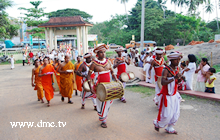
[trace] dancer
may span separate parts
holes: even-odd
[[[71,60],[70,62],[70,57],[69,55],[65,55],[65,60],[61,65],[58,70],[58,71],[60,74],[60,88],[61,88],[60,92],[62,96],[61,99],[63,103],[64,101],[64,97],[68,97],[68,102],[69,104],[73,104],[73,102],[69,99],[72,98],[73,90],[76,90],[76,86],[75,77],[73,73],[75,69],[74,64],[72,64]]]
[[[88,71],[89,73],[89,68],[92,62],[92,54],[90,53],[86,53],[84,56],[85,61],[82,63],[77,71],[77,76],[83,77],[81,82],[83,83],[81,84],[82,86],[84,82],[87,81]],[[81,101],[82,105],[81,109],[85,109],[85,101],[86,99],[91,98],[93,102],[94,110],[98,110],[96,108],[96,95],[91,93],[92,92],[86,92],[86,91],[83,87],[82,93],[81,95],[82,99]],[[91,77],[91,82],[95,83],[94,82],[94,80],[93,82],[95,76],[94,71],[90,77]]]
[[[123,49],[121,48],[119,48],[115,50],[118,55],[118,57],[116,57],[114,61],[114,65],[113,67],[114,69],[117,68],[117,77],[118,79],[120,75],[125,72],[126,74],[126,65],[130,65],[130,60],[126,60],[126,58],[124,57],[122,57],[122,53]],[[125,96],[123,96],[120,100],[124,103],[126,103]],[[123,82],[124,89],[126,86],[126,82]]]
[[[91,91],[91,93],[95,94],[97,92],[95,92],[97,84],[103,82],[109,82],[111,81],[110,76],[111,73],[112,75],[112,77],[117,81],[118,81],[117,77],[113,74],[112,64],[110,63],[108,59],[105,58],[105,51],[109,48],[104,44],[99,45],[94,49],[94,53],[96,53],[98,58],[95,59],[91,65],[90,68],[88,75],[88,80]],[[106,120],[110,107],[113,102],[113,100],[110,100],[102,102],[97,98],[96,99],[97,107],[97,111],[99,116],[99,120],[102,121],[101,126],[101,127],[106,128],[107,128]],[[94,70],[95,73],[97,78],[95,78],[95,84],[94,89],[92,88],[91,81],[91,76]]]
[[[168,126],[165,130],[170,134],[177,134],[177,132],[173,127],[177,121],[179,117],[180,113],[180,103],[182,98],[181,97],[177,90],[178,83],[182,80],[181,79],[182,75],[179,72],[179,68],[178,66],[180,59],[181,54],[176,52],[174,53],[172,53],[167,56],[171,63],[170,65],[165,67],[162,74],[162,80],[161,82],[163,86],[161,91],[158,95],[160,96],[161,100],[160,102],[158,115],[157,119],[153,121],[155,128],[156,131],[159,131],[159,128],[164,128],[167,124]]]
[[[32,87],[35,87],[34,90],[37,90],[38,101],[42,100],[41,101],[41,103],[44,103],[43,98],[44,96],[43,91],[43,87],[41,81],[41,77],[38,76],[40,68],[41,67],[39,62],[37,58],[34,62],[35,66],[36,67],[32,69],[32,76],[31,80],[32,84]],[[34,81],[32,80],[35,79]]]
[[[155,94],[154,101],[157,106],[159,103],[159,99],[157,94],[160,93],[161,87],[162,87],[161,84],[162,73],[165,63],[165,62],[162,56],[163,52],[163,49],[158,48],[155,50],[156,58],[153,58],[149,71],[149,77],[147,78],[151,79],[151,71],[152,67],[154,68],[155,72],[155,83],[156,85],[155,90]]]

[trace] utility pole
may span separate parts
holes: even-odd
[[[145,0],[142,0],[142,10],[141,23],[141,47],[140,45],[141,51],[143,51],[144,41],[144,26],[145,12]]]
[[[216,16],[217,26],[218,32],[219,34],[219,29],[218,16],[218,4],[217,0],[215,0],[216,4]]]

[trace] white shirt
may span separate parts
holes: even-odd
[[[193,81],[193,77],[196,69],[196,63],[194,62],[190,62],[187,67],[187,68],[191,69],[189,71],[185,71],[184,74],[184,75],[186,79],[187,89],[192,90],[193,90],[193,86],[192,85]]]
[[[64,56],[65,58],[64,53],[59,53],[58,58],[60,59],[58,60],[64,61]]]
[[[23,60],[26,60],[26,55],[24,53],[23,58]]]

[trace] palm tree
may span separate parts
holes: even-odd
[[[207,0],[207,4],[206,4],[205,8],[204,8],[206,13],[209,13],[209,18],[210,16],[210,15],[213,11],[214,10],[213,7],[213,3],[212,5],[211,0]]]
[[[130,0],[121,0],[121,3],[124,4],[125,8],[125,11],[127,19],[128,25],[129,23],[128,16],[126,8],[126,3]],[[118,1],[120,0],[116,0]]]
[[[168,0],[157,0],[157,3],[159,7],[163,10],[164,14],[164,20],[165,18],[165,12],[167,8],[165,5],[167,1]]]
[[[184,5],[188,6],[189,2],[188,0],[178,0],[178,7],[180,7],[180,11],[182,12],[182,8]]]
[[[0,10],[1,12],[5,10],[6,8],[11,7],[12,7],[13,3],[12,1],[8,0],[0,0]]]
[[[171,0],[171,4],[174,3],[174,9],[176,15],[176,6],[178,5],[178,1],[180,0]]]

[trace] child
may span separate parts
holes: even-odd
[[[180,72],[183,76],[184,72],[183,72],[186,67],[186,65],[185,61],[182,61],[180,64],[180,69],[181,67]]]
[[[11,61],[11,70],[14,68],[14,64],[15,60],[12,54],[10,59]]]
[[[208,72],[206,74],[205,85],[206,87],[205,92],[211,93],[215,93],[214,82],[216,79],[216,77],[212,74],[217,72],[216,71],[215,68],[209,68]]]
[[[178,85],[178,90],[186,90],[186,81],[185,76],[183,76],[181,77],[181,81]],[[183,75],[184,73],[184,69],[186,68],[186,64],[185,61],[182,61],[180,64],[180,73]]]
[[[30,59],[32,58],[28,57],[28,61],[29,67],[31,63],[30,64]]]

